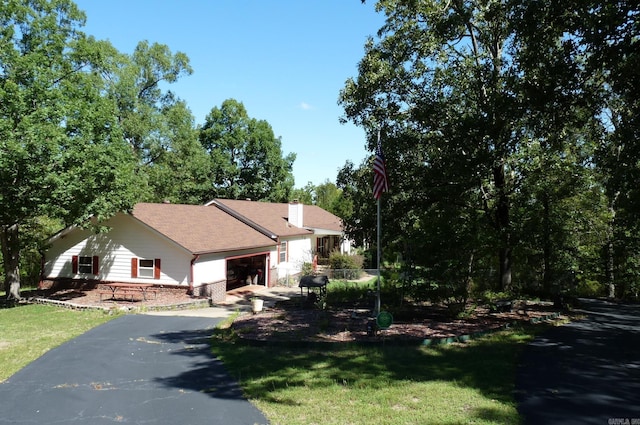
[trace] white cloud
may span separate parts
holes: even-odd
[[[309,110],[313,109],[312,105],[309,104],[305,102],[301,102],[299,106],[301,110]]]

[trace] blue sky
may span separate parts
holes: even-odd
[[[335,182],[338,169],[349,159],[358,166],[367,155],[364,130],[351,124],[340,124],[338,120],[344,111],[337,103],[339,93],[348,77],[357,77],[357,64],[362,57],[367,36],[374,36],[384,21],[384,16],[374,12],[374,0],[362,5],[360,0],[131,0],[76,0],[77,5],[88,14],[84,32],[100,39],[108,39],[120,51],[131,54],[138,41],[145,40],[168,45],[172,52],[181,51],[188,55],[194,73],[168,87],[189,105],[197,124],[202,124],[212,107],[219,107],[225,99],[233,98],[243,103],[250,117],[267,121],[281,140],[284,153],[295,152],[297,156],[293,170],[297,188],[311,182],[316,185],[328,180]]]

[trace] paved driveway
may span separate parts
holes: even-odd
[[[220,319],[208,317],[165,317],[138,315],[127,315],[100,326],[49,352],[11,377],[0,385],[0,424],[13,423],[28,424],[101,424],[124,423],[168,425],[182,424],[186,425],[211,424],[237,425],[266,424],[267,420],[256,408],[242,397],[241,390],[225,371],[221,363],[211,355],[208,339],[212,329]]]
[[[595,300],[582,300],[581,312],[586,315],[586,319],[553,329],[538,338],[525,349],[517,378],[517,393],[518,407],[527,424],[597,424],[601,425],[620,424],[640,424],[640,305],[621,305]]]

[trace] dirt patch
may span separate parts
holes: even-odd
[[[301,308],[299,303],[283,302],[270,309],[257,314],[240,316],[233,322],[232,327],[241,338],[249,340],[264,341],[311,341],[344,342],[394,340],[419,341],[471,335],[503,328],[508,325],[536,322],[559,314],[551,305],[539,303],[525,303],[509,312],[492,312],[485,308],[478,307],[464,319],[449,318],[444,309],[437,306],[426,306],[412,313],[414,319],[402,318],[394,319],[394,323],[387,329],[371,333],[371,327],[374,321],[369,311],[349,308],[307,309]]]

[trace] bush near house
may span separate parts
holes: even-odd
[[[340,275],[340,278],[345,279],[359,279],[363,265],[363,257],[358,255],[350,255],[341,253],[336,251],[331,253],[329,257],[329,266],[332,271],[338,270],[343,271],[344,275]],[[332,276],[336,277],[335,272]]]

